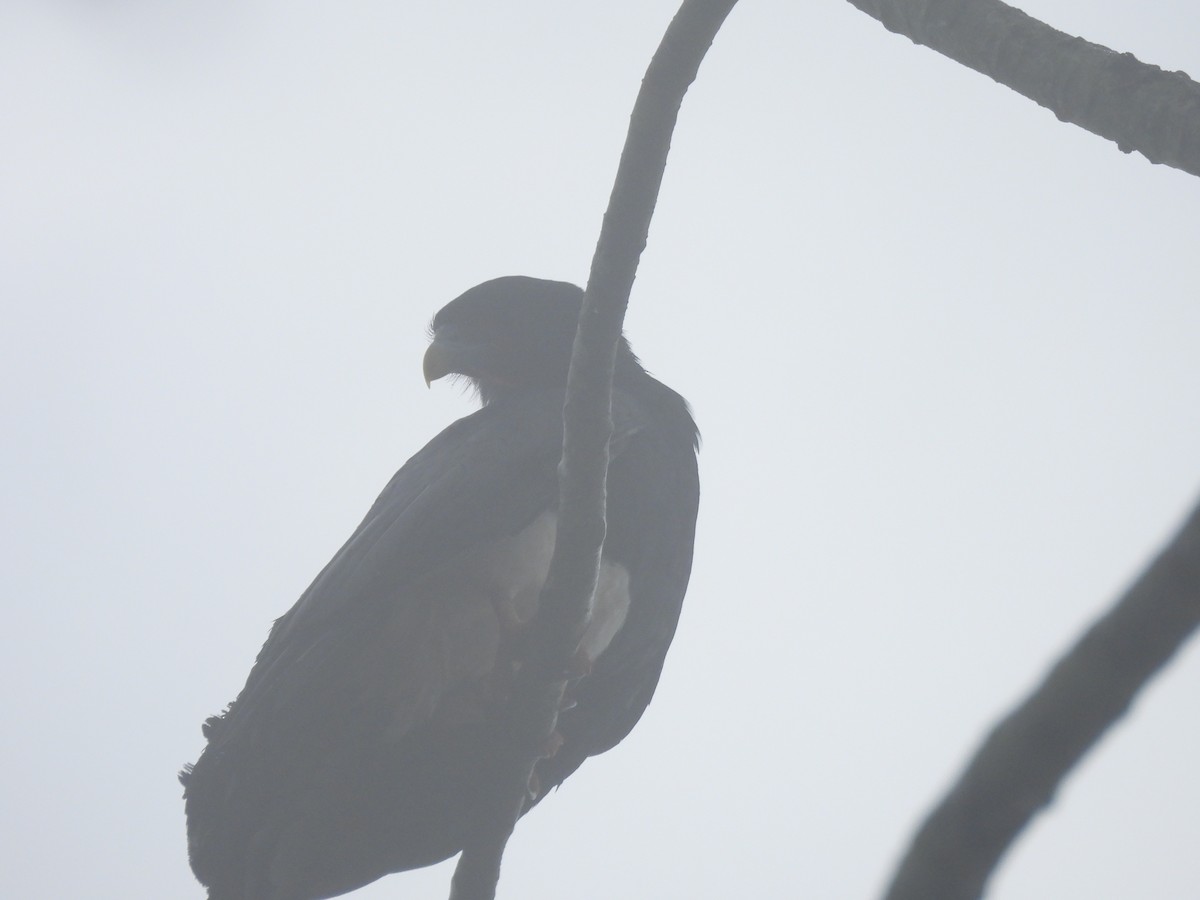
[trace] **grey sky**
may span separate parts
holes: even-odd
[[[692,588],[658,696],[632,738],[583,770],[520,825],[506,862],[501,898],[630,896],[871,898],[911,828],[984,730],[1141,566],[1194,500],[1200,481],[1200,183],[1061,123],[1022,97],[886,31],[845,3],[743,2],[730,18],[686,103],[626,329],[647,366],[691,400],[703,433],[701,523]],[[0,368],[7,631],[0,672],[6,710],[0,897],[200,898],[186,865],[178,767],[200,751],[199,723],[236,694],[272,619],[285,611],[351,530],[392,472],[439,429],[471,409],[470,398],[419,377],[426,323],[439,306],[473,283],[508,272],[583,281],[635,91],[676,0],[632,4],[9,2],[0,8],[0,288],[6,319]],[[993,887],[996,898],[1190,898],[1199,880],[1200,657],[1191,646],[1020,844]],[[1052,25],[1200,77],[1200,11],[1194,3],[1043,0],[1019,5]],[[355,897],[444,897],[450,875],[446,867],[384,879]]]

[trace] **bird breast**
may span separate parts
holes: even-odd
[[[518,630],[530,621],[536,612],[541,592],[546,580],[556,541],[557,517],[553,511],[545,511],[521,533],[491,544],[480,560],[481,571],[490,582],[490,593],[501,623]],[[629,574],[624,566],[603,559],[600,567],[589,626],[581,642],[580,649],[593,663],[608,646],[623,624],[629,608]]]
[[[447,725],[483,719],[488,708],[504,701],[514,671],[521,665],[520,636],[537,611],[540,594],[546,579],[556,540],[557,515],[546,510],[521,532],[472,550],[404,591],[388,621],[370,637],[370,644],[359,657],[361,685],[383,691],[374,698],[388,711],[387,735],[398,740],[419,721],[430,718]],[[589,665],[597,660],[623,626],[630,604],[628,570],[622,565],[605,559],[601,565],[589,625],[579,647]]]

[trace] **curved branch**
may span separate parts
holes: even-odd
[[[611,422],[611,393],[616,347],[640,255],[645,245],[680,105],[714,37],[737,0],[686,0],[669,26],[649,66],[631,116],[630,126],[592,264],[571,360],[564,414],[564,450],[560,469],[558,530],[555,550],[532,629],[532,654],[518,674],[503,729],[508,758],[497,761],[496,792],[487,798],[473,834],[469,835],[452,880],[451,900],[492,900],[507,839],[526,804],[528,787],[537,758],[552,741],[568,673],[589,618],[605,532],[605,490]]]
[[[1175,537],[1108,613],[1098,620],[1056,664],[1039,687],[991,732],[955,785],[919,829],[887,892],[885,900],[965,900],[981,896],[985,883],[1014,838],[1040,809],[1048,805],[1062,780],[1094,743],[1125,713],[1139,691],[1163,667],[1200,623],[1200,509],[1197,505]]]
[[[988,76],[1054,112],[1057,117],[1115,142],[1123,152],[1139,151],[1152,162],[1165,164],[1200,176],[1200,86],[1182,72],[1170,72],[1059,31],[998,0],[848,0],[853,6],[880,21],[885,27]]]

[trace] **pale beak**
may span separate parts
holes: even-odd
[[[423,358],[423,374],[427,387],[431,386],[432,382],[452,373],[454,369],[453,361],[454,353],[452,348],[443,343],[439,343],[435,338],[428,348]]]

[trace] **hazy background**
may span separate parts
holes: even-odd
[[[630,740],[585,768],[517,828],[501,882],[501,897],[872,898],[915,824],[986,728],[1125,584],[1174,527],[1200,489],[1200,180],[1121,152],[990,81],[887,31],[845,3],[743,2],[730,17],[686,102],[627,327],[647,366],[691,400],[704,434],[702,514],[692,589],[657,698]],[[508,272],[584,280],[636,88],[677,0],[617,4],[6,0],[0,7],[0,262],[4,638],[0,896],[16,898],[196,898],[203,894],[187,868],[177,769],[201,750],[200,723],[235,695],[267,631],[348,535],[391,473],[443,426],[472,409],[470,398],[419,377],[427,321],[442,304],[476,282]],[[1022,840],[993,886],[995,898],[1193,898],[1200,879],[1200,654],[1190,646]],[[1200,7],[1190,0],[1031,0],[1020,5],[1054,26],[1200,77]],[[443,898],[448,867],[384,879],[358,898]]]

